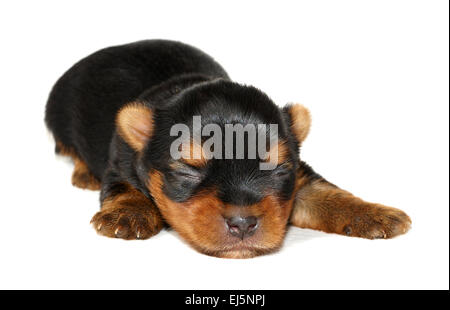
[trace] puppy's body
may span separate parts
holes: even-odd
[[[147,90],[147,97],[153,97],[159,99],[170,97],[173,92],[204,80],[218,78],[228,78],[227,72],[209,56],[197,49],[181,43],[161,40],[148,40],[120,46],[105,48],[85,58],[77,63],[60,78],[53,88],[48,100],[46,114],[46,123],[57,141],[74,151],[87,165],[94,176],[101,180],[108,162],[109,148],[115,128],[115,120],[118,110],[127,103],[135,100]],[[165,104],[166,100],[158,100],[158,104]]]
[[[292,105],[280,109],[263,93],[255,88],[233,83],[223,68],[210,57],[197,49],[178,42],[150,40],[109,48],[97,52],[80,61],[62,76],[51,91],[46,112],[46,124],[55,137],[57,153],[71,156],[76,164],[71,182],[78,187],[101,190],[102,209],[91,220],[100,234],[127,239],[145,239],[156,233],[167,223],[195,248],[204,253],[222,257],[250,257],[275,250],[281,245],[288,222],[298,226],[365,238],[387,238],[405,232],[411,224],[408,216],[400,210],[365,202],[327,182],[307,165],[299,160],[299,147],[308,134],[310,120],[308,111],[300,105]],[[259,164],[267,160],[258,154],[257,158],[210,158],[204,155],[202,145],[189,138],[191,148],[200,150],[201,157],[173,158],[171,150],[175,137],[170,134],[174,125],[182,123],[194,129],[193,118],[200,116],[202,125],[214,124],[223,130],[230,124],[254,125],[275,124],[279,127],[275,170],[261,171]],[[247,146],[244,154],[251,152]]]

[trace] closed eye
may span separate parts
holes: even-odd
[[[170,174],[176,178],[179,179],[184,179],[187,181],[195,182],[199,182],[201,181],[203,177],[203,173],[197,168],[180,162],[175,162],[170,165],[171,170]]]
[[[190,197],[200,185],[205,176],[205,172],[201,170],[187,165],[183,163],[178,162],[174,161],[169,165],[169,169],[165,171],[164,176],[164,189],[169,197],[174,201],[180,202],[184,201]]]
[[[197,181],[201,180],[201,175],[196,173],[191,172],[179,171],[172,171],[172,174],[177,177],[190,179],[194,181],[199,180]]]

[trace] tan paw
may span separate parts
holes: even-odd
[[[370,239],[383,239],[392,238],[398,235],[406,233],[410,228],[411,224],[411,220],[406,213],[398,209],[382,206],[376,206],[367,211],[367,213],[361,214],[356,214],[352,219],[351,223],[344,226],[342,234]]]
[[[125,206],[103,210],[94,215],[91,222],[99,234],[113,238],[120,238],[129,240],[138,239],[147,239],[156,234],[162,229],[163,225],[162,221],[158,214],[152,212],[138,207]]]

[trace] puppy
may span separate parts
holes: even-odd
[[[281,246],[288,224],[333,233],[370,239],[394,237],[407,231],[412,221],[402,210],[366,202],[328,182],[299,158],[299,148],[307,136],[311,122],[308,110],[299,103],[280,108],[258,89],[232,82],[223,68],[209,56],[197,49],[182,43],[162,40],[149,40],[103,49],[79,61],[58,80],[48,98],[45,121],[56,142],[55,153],[71,157],[74,162],[72,184],[83,189],[100,190],[101,209],[90,221],[98,233],[107,237],[127,239],[146,239],[156,234],[166,225],[171,227],[194,248],[205,254],[229,258],[248,258],[275,251]],[[212,144],[212,133],[217,134]]]

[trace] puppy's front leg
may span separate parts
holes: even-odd
[[[379,204],[370,203],[366,202],[335,186],[311,171],[306,172],[302,167],[298,172],[299,187],[290,220],[293,225],[303,228],[309,228],[327,232],[370,239],[383,238],[391,238],[404,233],[410,228],[411,221],[408,215],[401,210]]]
[[[146,239],[158,233],[163,228],[163,221],[157,208],[152,201],[139,191],[128,184],[124,183],[117,183],[102,190],[102,202],[101,211],[94,215],[91,222],[99,234],[109,237],[126,239],[130,240],[135,239]]]

